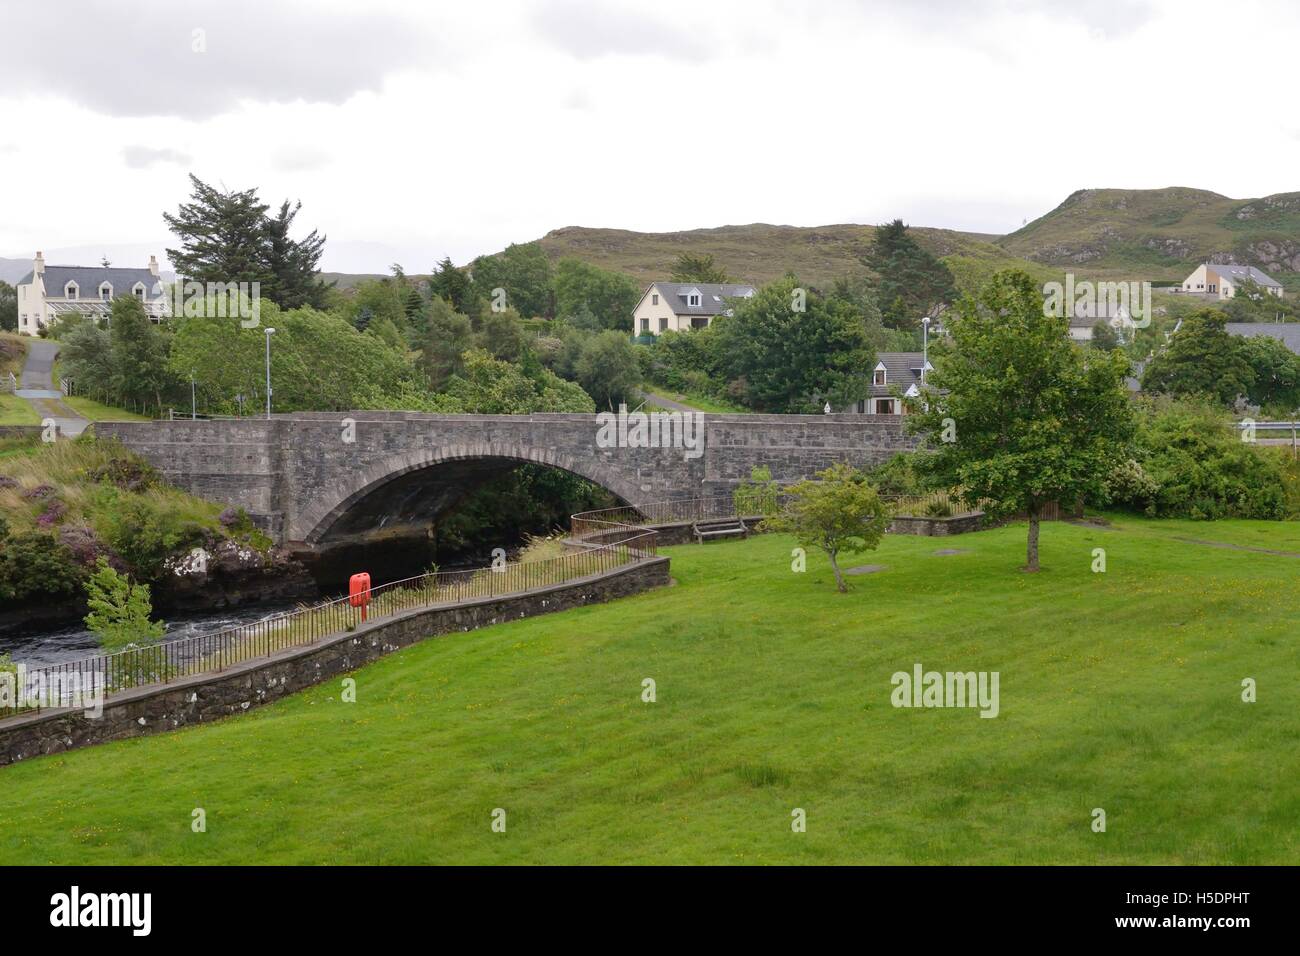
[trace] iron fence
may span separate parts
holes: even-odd
[[[10,663],[0,667],[0,716],[58,707],[80,707],[126,689],[169,682],[204,673],[217,673],[233,665],[355,630],[363,622],[363,610],[344,597],[218,631],[35,668]],[[535,561],[505,562],[498,566],[458,571],[438,571],[369,588],[364,621],[378,620],[418,609],[448,606],[489,598],[510,596],[605,573],[656,557],[655,531],[610,521],[595,521],[586,535],[565,541],[566,553]]]

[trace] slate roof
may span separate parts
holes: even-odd
[[[69,266],[45,266],[44,283],[47,298],[62,298],[68,282],[73,281],[78,285],[80,299],[98,299],[100,283],[107,281],[112,285],[114,297],[121,294],[129,294],[137,282],[144,283],[147,297],[154,298],[154,287],[161,280],[152,274],[148,268],[116,268]],[[18,284],[26,284],[32,281],[33,275],[30,271]]]
[[[1300,321],[1290,323],[1227,323],[1225,327],[1229,334],[1247,338],[1266,336],[1278,339],[1293,353],[1300,354]]]
[[[1206,263],[1207,270],[1215,272],[1222,278],[1226,278],[1232,281],[1250,280],[1263,287],[1281,288],[1281,284],[1253,266],[1248,266],[1229,264]]]
[[[871,366],[873,383],[875,366],[883,362],[886,372],[886,384],[882,386],[871,385],[870,398],[889,397],[899,394],[905,394],[913,384],[919,385],[921,378],[920,371],[922,367],[924,352],[880,352],[877,356],[877,363]]]
[[[669,305],[677,315],[715,316],[724,313],[731,307],[726,300],[730,298],[739,298],[753,295],[755,291],[753,286],[738,284],[682,283],[663,281],[657,281],[651,284],[664,298],[665,304]],[[701,304],[697,306],[688,306],[686,295],[693,290],[698,290],[701,294]]]

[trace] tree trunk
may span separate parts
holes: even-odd
[[[836,558],[836,552],[827,551],[830,562],[836,581],[838,591],[842,593],[847,593],[847,586],[838,565]]]
[[[1034,503],[1029,510],[1029,525],[1027,547],[1027,559],[1026,572],[1037,572],[1039,568],[1039,545],[1040,509],[1038,505]]]

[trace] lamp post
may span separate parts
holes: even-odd
[[[196,396],[195,373],[193,369],[191,372],[191,392],[192,406],[191,419],[196,421]]]
[[[921,384],[923,388],[926,381],[926,368],[928,364],[928,331],[931,321],[929,316],[922,317],[923,333],[923,363],[921,371]]]
[[[265,363],[266,377],[266,417],[269,421],[271,417],[272,396],[270,354],[270,337],[275,331],[274,327],[269,327],[264,330],[266,337]]]

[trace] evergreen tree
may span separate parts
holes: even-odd
[[[109,350],[111,369],[111,390],[122,403],[135,407],[147,407],[151,405],[161,412],[163,393],[174,381],[168,371],[168,344],[162,332],[149,319],[141,302],[134,296],[117,296],[112,303],[109,337]]]
[[[863,260],[879,277],[878,297],[884,323],[888,327],[909,331],[919,330],[921,316],[937,316],[944,307],[955,301],[957,293],[952,273],[945,264],[918,245],[900,218],[876,228],[873,244]]]
[[[438,263],[430,280],[430,289],[432,296],[444,299],[458,312],[465,313],[470,284],[470,279],[464,270],[455,266],[449,257],[445,257]]]
[[[317,278],[318,267],[326,239],[313,230],[301,240],[294,241],[289,234],[294,220],[301,207],[300,201],[291,207],[289,201],[285,199],[275,217],[263,219],[266,238],[266,266],[272,277],[271,288],[262,288],[262,293],[285,310],[305,306],[324,308],[327,285]]]
[[[463,355],[474,344],[470,320],[465,316],[455,311],[447,301],[441,298],[434,298],[430,305],[430,311],[422,351],[418,364],[432,390],[440,391],[452,376],[460,374],[464,370]]]
[[[677,258],[670,272],[671,281],[679,282],[726,283],[732,281],[724,269],[716,264],[712,254],[702,254],[680,253]]]

